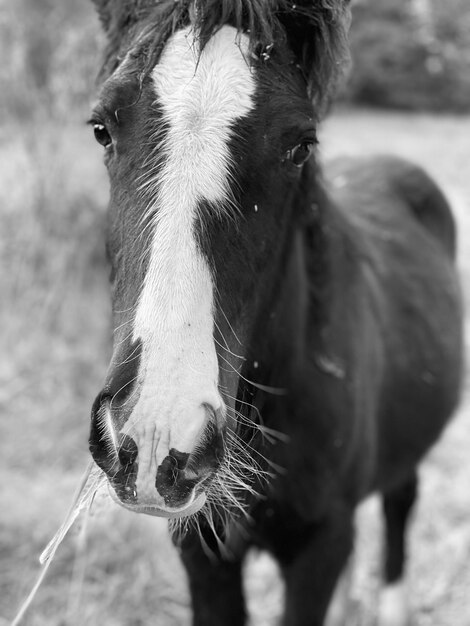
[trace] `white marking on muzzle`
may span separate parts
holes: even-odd
[[[246,36],[237,34],[234,28],[225,25],[214,35],[200,55],[197,41],[190,28],[176,32],[169,40],[153,73],[153,81],[167,134],[159,154],[160,167],[155,173],[152,185],[155,199],[152,207],[153,233],[148,268],[137,307],[134,325],[134,339],[141,338],[143,350],[138,382],[139,398],[124,430],[135,439],[138,449],[139,473],[137,483],[139,498],[155,499],[155,477],[158,466],[172,448],[185,452],[193,451],[208,417],[206,406],[220,410],[223,404],[218,389],[218,366],[213,337],[213,283],[210,269],[196,242],[195,225],[200,201],[205,200],[222,207],[229,197],[230,154],[228,146],[234,121],[250,112],[255,86],[253,75],[247,64],[248,48]]]

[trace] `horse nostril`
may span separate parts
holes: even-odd
[[[138,447],[134,440],[129,436],[119,433],[114,422],[113,414],[109,395],[103,392],[98,395],[93,405],[92,411],[89,444],[90,450],[96,463],[108,476],[110,482],[121,501],[129,502],[135,501],[137,494],[136,487]]]
[[[173,487],[176,482],[178,478],[178,463],[177,459],[174,455],[174,451],[172,449],[167,457],[166,457],[158,468],[156,482],[157,490],[159,486],[163,486],[169,488]]]
[[[172,448],[157,469],[155,487],[168,506],[179,506],[188,500],[196,487],[209,480],[219,466],[223,456],[223,433],[213,420],[207,425],[197,448],[191,454],[182,452]]]
[[[182,453],[175,449],[171,449],[157,470],[155,486],[157,490],[164,498],[166,504],[175,506],[184,501],[188,498],[197,482],[197,473],[192,473],[190,478],[186,469],[189,457],[189,453]]]

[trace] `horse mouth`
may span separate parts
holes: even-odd
[[[204,505],[207,499],[206,495],[203,491],[192,497],[189,502],[180,507],[174,508],[163,508],[156,506],[146,504],[146,505],[133,504],[125,502],[118,497],[109,483],[108,488],[111,498],[118,504],[124,508],[132,512],[154,516],[169,519],[174,519],[188,517],[197,513]]]

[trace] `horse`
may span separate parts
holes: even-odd
[[[96,140],[102,146],[111,186],[105,241],[109,260],[114,332],[113,354],[103,386],[93,403],[89,444],[94,461],[107,475],[114,500],[131,511],[168,518],[188,579],[195,626],[241,626],[246,620],[242,578],[243,561],[251,547],[268,551],[279,565],[285,585],[285,626],[324,625],[334,591],[353,549],[355,508],[368,494],[380,493],[386,523],[384,581],[379,610],[381,624],[406,624],[406,611],[386,608],[402,606],[406,524],[417,495],[417,465],[442,432],[458,403],[462,368],[462,316],[459,283],[455,268],[456,230],[449,205],[440,189],[421,168],[394,157],[340,159],[319,167],[317,127],[329,104],[348,56],[347,43],[350,9],[346,0],[93,0],[107,37],[99,96],[90,120]]]

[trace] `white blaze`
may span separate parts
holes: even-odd
[[[139,473],[137,486],[140,497],[155,498],[155,477],[158,466],[171,448],[191,453],[206,420],[205,403],[216,409],[223,405],[218,390],[218,367],[213,337],[213,284],[210,270],[196,243],[195,230],[198,202],[206,200],[221,206],[228,198],[229,153],[228,146],[233,122],[248,113],[253,106],[254,78],[247,64],[248,48],[246,36],[237,34],[234,28],[225,25],[210,39],[202,54],[190,28],[176,32],[169,40],[153,73],[156,96],[166,129],[160,166],[155,174],[155,197],[153,235],[148,268],[135,314],[134,339],[142,339],[142,355],[139,376],[139,398],[124,429],[136,440],[139,451]]]

